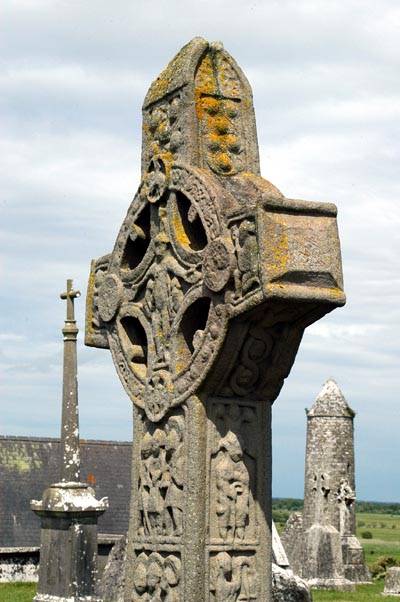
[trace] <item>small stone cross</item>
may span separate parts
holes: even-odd
[[[67,289],[65,293],[60,293],[60,299],[67,300],[66,321],[75,321],[74,308],[74,299],[81,295],[80,291],[73,290],[73,279],[67,279]]]

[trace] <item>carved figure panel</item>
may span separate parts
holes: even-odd
[[[183,600],[181,583],[182,579],[182,569],[180,557],[176,554],[172,554],[153,552],[139,552],[135,560],[133,578],[134,590],[132,594],[132,602],[180,602]]]
[[[255,568],[255,559],[253,555],[244,555],[225,552],[221,552],[210,557],[210,598],[212,602],[237,602],[241,601],[246,602],[254,601],[258,599],[259,588],[258,577]]]
[[[144,431],[141,443],[138,489],[138,539],[172,539],[181,537],[183,529],[185,453],[184,442],[184,415],[179,413],[171,416],[155,426],[146,419],[144,423]]]
[[[254,436],[254,425],[257,419],[256,406],[240,405],[234,402],[228,404],[221,402],[214,403],[211,409],[209,442],[210,450],[210,542],[236,543],[240,544],[256,541],[256,521],[254,500],[257,483],[256,466],[257,442]]]

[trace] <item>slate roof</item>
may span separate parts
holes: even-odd
[[[43,491],[51,484],[59,481],[59,469],[60,443],[59,439],[7,436],[0,436],[0,547],[27,547],[38,546],[40,541],[40,520],[30,509],[30,499],[41,499]],[[124,534],[128,527],[131,471],[131,442],[84,440],[81,443],[81,480],[90,484],[94,488],[97,499],[108,496],[110,507],[98,520],[98,534]]]

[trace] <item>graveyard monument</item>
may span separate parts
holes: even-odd
[[[125,601],[156,599],[186,602],[271,601],[271,406],[292,366],[305,328],[345,302],[335,208],[334,204],[288,199],[273,185],[261,177],[251,88],[244,74],[222,45],[195,38],[177,54],[148,90],[143,107],[142,177],[139,189],[130,206],[111,253],[92,262],[87,299],[85,344],[110,350],[121,382],[132,402],[134,432],[131,513],[125,569]]]
[[[107,498],[97,500],[92,489],[85,483],[80,482],[80,458],[78,412],[77,357],[76,347],[78,330],[74,313],[74,299],[81,294],[74,290],[72,280],[67,280],[67,290],[59,296],[67,302],[66,319],[62,330],[64,341],[63,380],[60,473],[60,482],[51,485],[44,492],[41,500],[32,500],[31,508],[41,519],[40,559],[38,592],[34,599],[37,602],[101,602],[96,593],[97,561],[97,519],[109,507]]]

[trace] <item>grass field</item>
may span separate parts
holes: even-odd
[[[326,601],[333,602],[382,602],[386,599],[389,600],[391,599],[382,597],[384,585],[384,581],[377,581],[370,585],[358,585],[355,592],[346,592],[315,590],[312,593],[314,602],[322,602]]]
[[[400,515],[375,514],[371,513],[357,513],[357,535],[364,549],[367,563],[371,568],[380,556],[391,556],[400,564]],[[313,590],[313,601],[318,602],[383,602],[382,594],[385,582],[381,579],[370,585],[357,586],[356,592],[319,591]],[[36,590],[36,584],[0,584],[0,602],[31,602]],[[372,539],[365,539],[362,535],[370,531]],[[385,598],[389,600],[394,598]]]
[[[0,602],[32,602],[33,597],[36,593],[36,584],[26,583],[18,583],[14,584],[0,584]]]
[[[371,566],[379,556],[390,556],[396,559],[400,566],[400,515],[392,515],[359,513],[356,522],[357,526],[356,533],[364,549],[367,563]],[[368,531],[372,534],[372,539],[367,539],[363,538],[363,534]]]

